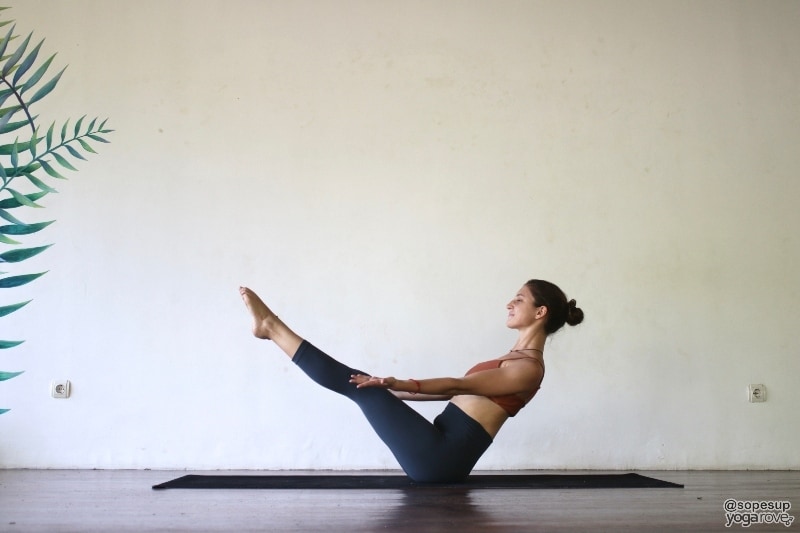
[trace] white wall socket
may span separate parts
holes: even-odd
[[[65,399],[70,397],[71,389],[71,384],[69,380],[59,380],[51,382],[51,397],[59,399]]]
[[[750,384],[748,387],[748,399],[750,403],[762,402],[766,402],[766,389],[765,385],[761,384]]]

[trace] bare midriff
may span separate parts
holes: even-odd
[[[487,397],[471,395],[458,395],[449,400],[466,414],[478,422],[487,432],[493,439],[502,426],[509,417],[508,413],[502,408]]]

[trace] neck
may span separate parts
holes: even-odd
[[[542,331],[530,331],[526,332],[520,331],[519,336],[511,351],[521,351],[529,354],[538,353],[543,354],[544,347],[546,336]]]
[[[536,348],[523,348],[519,349],[512,349],[511,352],[515,352],[520,353],[531,356],[542,355],[543,357],[543,350]]]

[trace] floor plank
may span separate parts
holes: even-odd
[[[18,470],[0,470],[0,531],[110,532],[176,531],[365,532],[386,531],[409,532],[453,532],[692,531],[788,531],[800,528],[800,522],[788,528],[779,524],[725,527],[724,501],[729,498],[740,500],[784,500],[800,506],[800,471],[644,472],[639,473],[685,485],[685,489],[465,490],[444,489],[382,490],[152,490],[150,486],[190,472],[152,471]]]

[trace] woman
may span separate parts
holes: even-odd
[[[554,284],[541,280],[531,280],[524,285],[508,305],[507,326],[518,331],[518,339],[510,351],[499,358],[474,365],[462,378],[398,379],[391,377],[379,378],[351,368],[333,359],[297,335],[282,322],[252,290],[240,287],[241,295],[254,320],[253,332],[256,337],[271,340],[289,356],[298,367],[317,383],[354,401],[360,408],[375,431],[392,452],[407,475],[414,481],[431,483],[460,481],[465,479],[507,419],[515,414],[537,393],[544,375],[543,353],[546,338],[566,324],[577,325],[583,320],[583,311]],[[402,400],[450,400],[444,410],[432,424]]]

